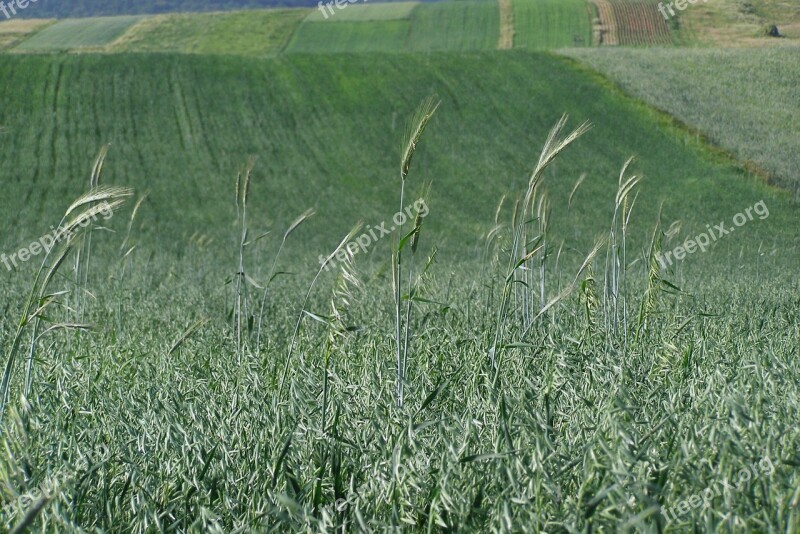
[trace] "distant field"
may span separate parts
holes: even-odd
[[[573,50],[570,55],[603,72],[621,85],[624,90],[704,132],[712,141],[736,154],[740,160],[753,162],[770,173],[774,181],[788,188],[800,191],[800,103],[798,47],[776,48],[708,50],[704,49],[650,49],[646,50],[614,49]]]
[[[122,35],[132,26],[144,18],[140,16],[121,16],[119,17],[102,17],[87,19],[73,19],[61,21],[45,29],[19,45],[14,49],[20,51],[48,51],[87,47],[94,47],[107,45]]]
[[[519,48],[544,49],[578,46],[590,46],[592,42],[591,12],[589,4],[583,0],[512,0],[515,26],[514,47]]]
[[[424,51],[447,50],[452,51],[475,50],[490,50],[496,47],[500,32],[499,9],[497,3],[493,1],[479,0],[475,1],[466,0],[454,2],[428,3],[418,5],[411,17],[411,31],[408,41],[407,49],[413,51]]]
[[[21,41],[14,50],[40,52],[90,48],[97,52],[168,52],[257,56],[274,55],[282,52],[307,53],[409,52],[490,50],[500,47],[542,50],[597,45],[602,38],[604,44],[637,45],[665,45],[699,41],[693,36],[698,30],[691,23],[681,26],[676,17],[671,27],[658,12],[656,0],[529,0],[508,0],[504,2],[503,37],[500,41],[501,10],[497,0],[444,0],[437,2],[344,3],[344,8],[269,9],[211,13],[191,13],[137,17],[113,17],[62,21],[25,40],[25,34],[5,37],[7,45]],[[693,15],[702,12],[703,6],[694,6]],[[603,28],[593,26],[598,19]],[[0,31],[0,47],[4,35]]]
[[[38,33],[34,33],[53,22],[18,20],[0,23],[0,49],[41,52],[88,48],[101,52],[166,52],[222,54],[256,56],[272,55],[284,51],[311,53],[492,50],[499,45],[500,9],[495,0],[443,0],[438,2],[345,3],[346,8],[321,11],[317,7],[297,9],[265,9],[210,13],[190,13],[147,16],[63,20]],[[708,45],[719,46],[776,46],[800,43],[800,5],[786,0],[717,0],[690,5],[667,22],[660,14],[657,0],[508,0],[510,19],[504,22],[516,48],[548,49],[597,45],[602,37],[603,44],[630,46]],[[764,36],[764,27],[776,23],[784,38],[777,39]],[[597,19],[603,26],[592,27]]]
[[[166,15],[149,18],[132,27],[128,33],[114,45],[111,51],[130,52],[174,52],[208,54],[230,54],[252,56],[275,54],[283,50],[297,27],[309,11],[301,9],[244,11],[227,13]]]

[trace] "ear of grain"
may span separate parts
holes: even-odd
[[[104,164],[107,155],[110,148],[110,144],[106,144],[106,145],[102,147],[100,152],[94,164],[90,179],[90,189],[94,189],[99,187],[99,180]]]
[[[419,141],[429,122],[438,108],[441,102],[434,102],[434,98],[430,97],[419,107],[411,123],[412,126],[407,136],[401,160],[401,179],[405,180],[409,172],[412,159]]]

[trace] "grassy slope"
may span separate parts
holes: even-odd
[[[278,53],[284,49],[295,29],[307,14],[308,10],[292,9],[226,13],[166,15],[148,18],[136,25],[109,49],[115,52],[174,52],[208,54],[230,54],[252,56],[266,55]]]
[[[2,73],[8,84],[18,87],[0,113],[7,156],[0,165],[8,183],[8,198],[27,198],[36,206],[30,216],[58,211],[65,197],[74,196],[84,184],[59,178],[82,176],[93,153],[106,141],[115,145],[109,164],[122,181],[135,180],[136,189],[153,191],[151,203],[162,230],[179,242],[199,227],[213,233],[217,214],[229,211],[230,176],[253,154],[261,155],[257,183],[279,201],[269,216],[281,220],[314,205],[319,209],[326,228],[325,243],[344,233],[353,220],[336,216],[340,212],[360,212],[375,219],[391,206],[398,142],[404,127],[403,119],[423,97],[436,92],[443,100],[443,111],[419,159],[429,164],[427,177],[435,178],[444,204],[442,227],[467,223],[466,234],[471,236],[491,220],[494,204],[502,193],[520,190],[531,167],[532,152],[561,113],[571,112],[573,123],[591,119],[597,126],[574,152],[574,157],[554,168],[550,185],[560,208],[581,171],[590,174],[576,200],[587,215],[570,233],[589,243],[591,222],[607,214],[611,191],[622,162],[632,153],[638,156],[637,170],[646,176],[641,202],[643,220],[651,221],[656,207],[665,200],[665,216],[704,223],[736,208],[744,200],[769,193],[746,182],[728,167],[707,159],[686,137],[672,137],[645,120],[619,98],[608,96],[586,76],[563,70],[562,63],[541,55],[513,53],[505,55],[483,54],[465,56],[342,58],[289,57],[269,62],[164,57],[2,58]],[[481,74],[499,61],[506,76],[485,78]],[[13,232],[4,234],[5,246],[13,244]],[[21,225],[28,237],[38,231]],[[679,201],[673,197],[675,189],[683,191]],[[81,81],[88,77],[96,81],[89,86]],[[563,218],[564,209],[556,209],[556,218]],[[169,215],[180,208],[179,220]],[[320,193],[331,198],[321,203]],[[471,213],[466,221],[458,213]]]
[[[692,528],[786,531],[797,480],[797,314],[798,210],[786,198],[694,145],[694,138],[659,122],[653,113],[598,84],[596,77],[546,54],[512,51],[507,53],[248,58],[157,55],[0,57],[0,80],[15,88],[0,111],[4,195],[0,196],[0,251],[38,237],[86,184],[92,156],[102,142],[114,143],[102,180],[151,192],[134,225],[135,250],[123,265],[116,261],[128,214],[119,214],[95,237],[88,316],[98,331],[91,337],[47,338],[34,371],[35,397],[29,415],[0,437],[0,490],[11,509],[2,519],[15,525],[26,511],[10,488],[23,493],[55,478],[64,493],[45,506],[38,526],[47,531],[123,529],[331,531],[334,523],[363,517],[374,530],[438,524],[469,531],[547,530],[558,524],[570,530],[656,529],[657,505],[672,507],[767,456],[776,472],[714,498],[710,507],[684,514],[670,530]],[[563,282],[609,220],[619,168],[629,154],[639,155],[632,170],[645,176],[629,230],[632,295],[644,296],[647,274],[637,256],[663,202],[664,220],[684,219],[681,237],[699,232],[764,198],[772,212],[668,275],[694,295],[657,295],[645,330],[607,337],[592,300],[569,299],[526,337],[512,329],[507,341],[525,340],[531,345],[503,351],[499,387],[492,388],[485,347],[496,316],[502,269],[477,260],[481,233],[491,228],[497,196],[522,190],[547,131],[563,110],[597,125],[545,173],[554,214],[549,273]],[[420,250],[442,246],[424,295],[449,307],[422,305],[415,324],[406,409],[394,407],[387,274],[374,273],[360,256],[367,289],[354,293],[347,323],[362,326],[361,333],[334,341],[330,370],[323,369],[324,330],[309,320],[302,330],[282,402],[276,391],[292,326],[318,254],[330,250],[357,218],[375,226],[395,212],[402,120],[432,91],[442,96],[442,107],[419,146],[409,178],[409,199],[424,179],[435,184]],[[267,338],[260,350],[236,357],[227,320],[231,288],[223,283],[236,269],[233,175],[251,155],[259,156],[250,197],[253,236],[271,227],[280,236],[290,219],[310,205],[319,213],[291,237],[289,248],[304,251],[278,267],[301,275],[281,277],[269,298]],[[5,341],[33,266],[14,276],[0,272],[8,312],[0,315],[0,331]],[[203,316],[213,319],[170,356],[166,352],[192,322]],[[319,428],[323,376],[330,376],[329,426]],[[309,308],[324,315],[329,309],[328,276]],[[263,281],[269,262],[248,253],[248,272]],[[581,172],[589,173],[567,214],[566,199]],[[557,270],[552,267],[561,237],[567,239]],[[385,265],[387,239],[374,247]],[[338,498],[346,500],[341,515],[331,510]],[[600,285],[603,259],[592,272]],[[421,402],[441,385],[426,409]]]
[[[95,47],[107,45],[122,35],[131,27],[143,18],[138,16],[122,16],[118,17],[101,17],[89,19],[83,19],[63,20],[47,28],[21,43],[15,50],[26,52],[32,51],[36,52],[88,47]]]
[[[771,173],[775,181],[791,189],[800,189],[800,114],[795,104],[800,98],[797,85],[800,74],[797,59],[797,48],[775,49],[703,50],[577,50],[570,53],[616,80],[626,91],[704,132],[716,143],[733,152],[742,160],[749,160]],[[755,73],[755,78],[742,78],[742,72]]]
[[[514,12],[515,32],[514,46],[520,48],[546,49],[584,45],[589,47],[592,43],[592,33],[590,11],[585,0],[542,0],[538,1],[522,0],[516,0],[512,3]]]

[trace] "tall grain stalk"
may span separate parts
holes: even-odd
[[[237,215],[240,225],[238,253],[238,267],[236,275],[236,280],[234,300],[234,311],[233,315],[238,363],[241,364],[243,353],[243,325],[249,315],[247,307],[247,295],[246,276],[244,262],[244,257],[248,233],[247,209],[251,178],[254,162],[252,158],[244,173],[237,176],[236,189]]]
[[[1,423],[9,397],[10,384],[15,363],[19,355],[22,342],[29,326],[32,328],[31,339],[23,392],[25,397],[29,396],[32,386],[32,374],[36,345],[43,336],[52,331],[59,330],[80,330],[87,329],[88,325],[72,322],[56,323],[39,334],[40,324],[46,320],[45,312],[67,292],[49,293],[50,284],[69,254],[75,247],[76,241],[83,231],[101,213],[113,212],[123,205],[126,198],[132,195],[132,190],[118,187],[100,187],[81,196],[67,209],[58,226],[54,238],[54,243],[46,252],[45,256],[37,271],[21,315],[7,358],[0,388],[0,421]]]
[[[261,331],[263,323],[264,311],[270,285],[277,275],[275,271],[279,259],[289,236],[308,219],[312,217],[315,213],[313,209],[309,209],[302,214],[290,224],[284,234],[280,245],[274,258],[264,286],[264,290],[261,301],[256,339],[256,345],[257,351],[260,347]]]
[[[92,244],[92,227],[86,230],[85,235],[81,242],[75,255],[75,261],[74,270],[76,287],[75,300],[75,321],[81,322],[86,300],[86,292],[88,292],[90,264]],[[110,146],[109,144],[102,147],[94,163],[90,178],[89,191],[94,190],[99,187],[101,174]]]
[[[559,137],[568,119],[568,115],[563,115],[550,131],[540,154],[539,159],[529,180],[526,192],[521,203],[517,203],[512,214],[512,224],[513,240],[500,304],[495,320],[495,331],[487,355],[490,366],[497,378],[500,370],[497,351],[501,347],[508,317],[512,291],[516,298],[517,308],[521,307],[521,330],[526,333],[536,320],[560,299],[561,295],[549,303],[545,303],[545,273],[546,247],[545,238],[547,233],[549,213],[545,197],[537,204],[536,200],[543,173],[559,154],[590,129],[589,123],[585,122],[564,138]],[[534,298],[530,288],[535,287],[527,263],[541,252],[540,267],[539,304],[537,313],[533,314]],[[531,235],[530,222],[539,219],[539,233],[535,236]],[[522,270],[521,280],[516,274]]]
[[[624,345],[627,349],[627,334],[628,330],[626,290],[627,251],[626,246],[629,221],[637,195],[631,200],[629,196],[641,179],[636,175],[626,178],[626,173],[634,158],[629,158],[623,166],[619,176],[617,193],[615,199],[615,207],[609,237],[606,264],[605,298],[607,330],[614,335],[618,335],[621,321],[624,332]]]
[[[142,205],[147,198],[148,194],[144,193],[137,201],[134,205],[128,224],[126,235],[120,247],[119,273],[117,279],[116,286],[117,290],[116,307],[116,318],[118,335],[124,335],[123,321],[123,305],[124,299],[122,294],[122,290],[126,274],[126,268],[134,250],[136,249],[136,245],[129,247],[130,240],[134,222]]]
[[[300,312],[297,319],[289,345],[284,367],[281,377],[276,400],[280,402],[285,383],[287,379],[291,361],[303,319],[307,316],[314,316],[306,308],[312,292],[321,274],[338,253],[343,250],[350,241],[356,237],[362,226],[360,221],[344,238],[339,244],[326,258],[318,270],[309,287],[302,303]]]
[[[568,115],[564,114],[550,131],[541,152],[540,157],[529,180],[528,187],[521,208],[521,213],[518,218],[521,235],[520,244],[522,248],[518,253],[518,260],[525,257],[532,258],[531,246],[538,246],[540,239],[534,237],[529,234],[531,230],[528,223],[537,219],[539,223],[539,236],[544,242],[547,234],[549,213],[546,198],[537,203],[537,197],[544,171],[548,168],[563,151],[592,127],[587,121],[583,123],[565,137],[558,139],[568,120]],[[545,300],[545,276],[544,257],[540,263],[539,311],[534,315],[539,316],[546,305]],[[530,288],[535,287],[531,278],[531,270],[521,263],[518,268],[522,267],[524,286]],[[522,326],[525,330],[530,327],[533,314],[529,311]],[[526,306],[528,310],[532,309],[532,296],[526,291]],[[542,256],[547,257],[546,241],[541,249]]]
[[[405,328],[403,324],[402,309],[402,289],[403,285],[402,258],[402,251],[405,244],[415,231],[413,231],[399,241],[396,248],[393,252],[393,280],[395,304],[395,334],[397,381],[397,406],[403,406],[405,374],[404,367],[404,341],[408,336],[409,323],[405,320]],[[400,196],[399,213],[404,209],[406,179],[410,170],[410,166],[419,141],[428,124],[441,103],[435,102],[433,98],[429,98],[420,105],[413,119],[405,142],[401,160],[400,173]],[[406,331],[404,336],[403,331],[404,327]]]

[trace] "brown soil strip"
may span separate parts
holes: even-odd
[[[497,49],[509,49],[513,48],[515,29],[513,13],[513,8],[511,0],[497,0],[498,2],[500,14],[500,34],[497,46]]]
[[[599,20],[599,24],[595,24],[595,33],[598,37],[597,40],[600,45],[609,45],[613,46],[619,44],[618,28],[613,8],[609,0],[591,0],[597,9]]]

